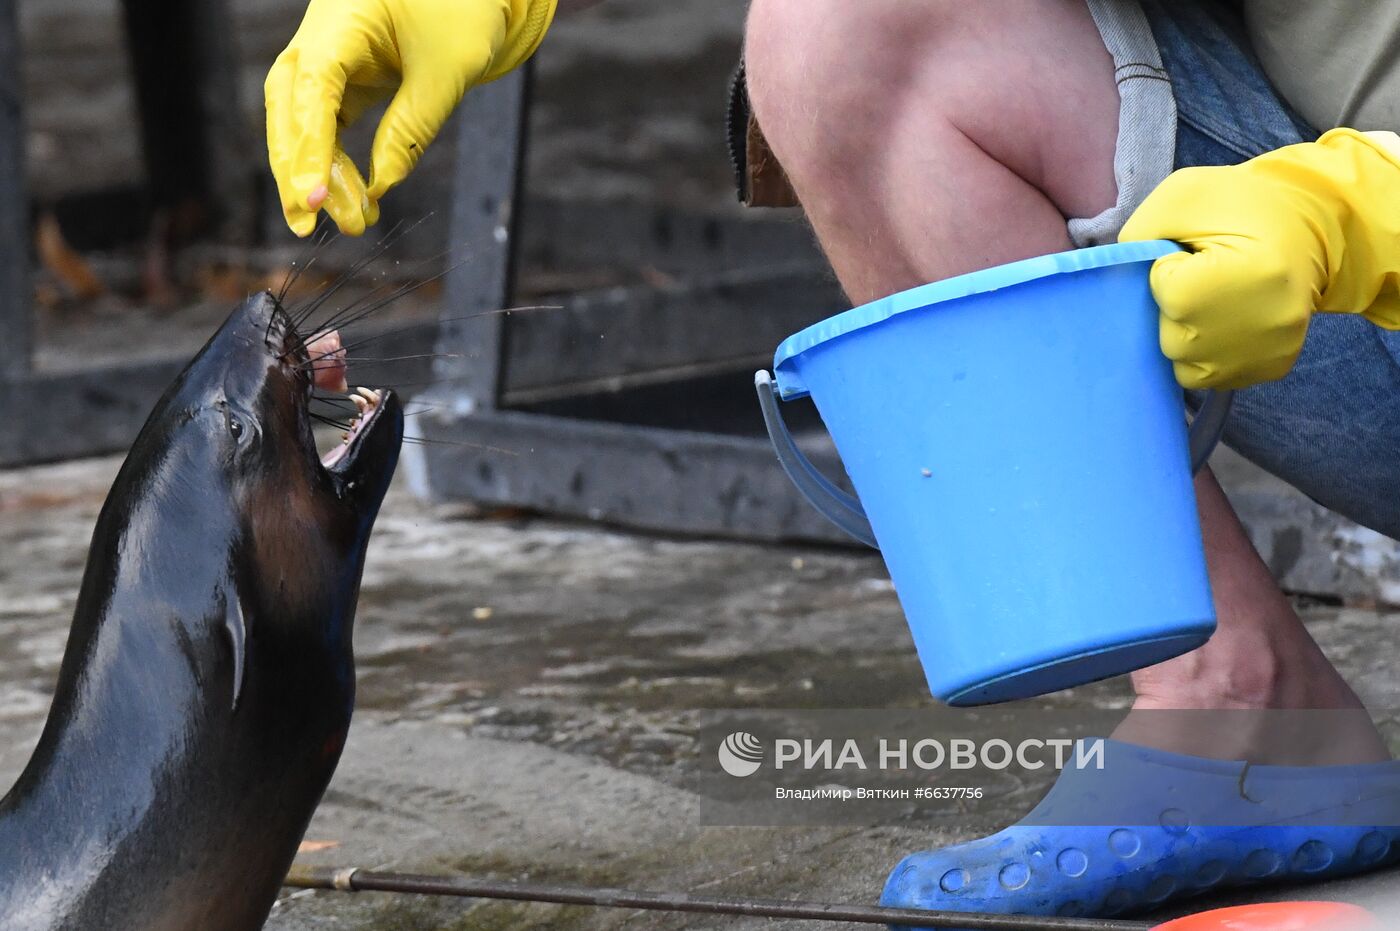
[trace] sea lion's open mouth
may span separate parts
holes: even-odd
[[[287,335],[290,352],[298,358],[298,367],[306,376],[306,394],[305,403],[309,405],[316,388],[326,394],[345,394],[354,406],[354,414],[346,421],[338,421],[342,430],[340,442],[319,457],[320,465],[344,487],[354,482],[353,472],[362,454],[369,448],[384,445],[377,438],[377,434],[397,432],[391,427],[379,428],[387,409],[399,410],[400,406],[392,390],[361,387],[350,390],[347,381],[347,352],[336,330],[330,330],[315,336],[309,344],[304,344],[291,328],[288,320]],[[398,445],[396,436],[385,440]],[[348,404],[343,408],[348,415],[350,408]],[[376,457],[367,454],[366,459],[372,460]]]
[[[321,457],[321,466],[334,473],[343,472],[354,459],[365,439],[374,428],[383,409],[384,392],[359,386],[350,397],[359,412],[351,422],[349,430],[343,434],[342,442]]]

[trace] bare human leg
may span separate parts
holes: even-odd
[[[766,136],[786,169],[823,247],[851,299],[858,303],[925,282],[1016,259],[1070,248],[1064,219],[1097,214],[1117,197],[1112,166],[1119,106],[1111,62],[1083,0],[986,0],[973,4],[947,0],[755,0],[750,12],[746,57],[751,100]],[[1253,548],[1213,476],[1204,471],[1196,485],[1220,630],[1208,645],[1191,654],[1133,675],[1139,710],[1312,708],[1355,711],[1343,740],[1334,734],[1287,762],[1358,762],[1389,758],[1360,702],[1313,641]],[[1236,759],[1261,749],[1250,733],[1212,734],[1137,719],[1118,736],[1179,752]]]

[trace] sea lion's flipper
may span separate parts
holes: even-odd
[[[225,593],[224,599],[225,607],[224,628],[229,637],[234,661],[232,709],[236,711],[244,678],[246,643],[246,624],[241,604],[236,591]]]

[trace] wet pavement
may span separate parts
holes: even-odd
[[[698,732],[728,708],[916,708],[930,703],[888,580],[878,559],[856,551],[673,540],[418,502],[396,488],[383,510],[369,555],[356,633],[359,691],[355,723],[340,767],[309,831],[304,863],[418,871],[461,871],[501,878],[861,902],[873,901],[890,866],[907,852],[989,832],[1020,815],[1025,801],[989,802],[958,819],[867,827],[705,828],[685,776],[699,765]],[[94,519],[119,460],[108,458],[0,473],[0,780],[8,784],[27,758],[44,720]],[[665,928],[757,927],[763,922],[557,906],[300,892],[284,896],[267,927],[276,929]],[[1400,676],[1378,644],[1394,644],[1394,617],[1375,612],[1313,605],[1305,613],[1316,636],[1374,707],[1400,707]],[[1125,683],[1113,682],[1054,697],[1063,708],[1122,708]],[[1394,875],[1330,885],[1319,894],[1373,902],[1388,896]]]

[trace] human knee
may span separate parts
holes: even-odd
[[[747,26],[745,59],[751,105],[765,136],[795,182],[822,176],[834,169],[849,170],[852,156],[859,156],[882,138],[882,128],[898,109],[892,105],[910,85],[922,36],[957,14],[960,4],[951,0],[911,3],[906,0],[753,0]]]
[[[746,56],[750,100],[765,136],[802,197],[850,185],[853,174],[868,186],[898,152],[934,155],[946,166],[967,158],[990,158],[1048,196],[1066,216],[1092,215],[1114,201],[1112,162],[1119,103],[1112,62],[1083,0],[862,0],[753,0],[748,26]]]

